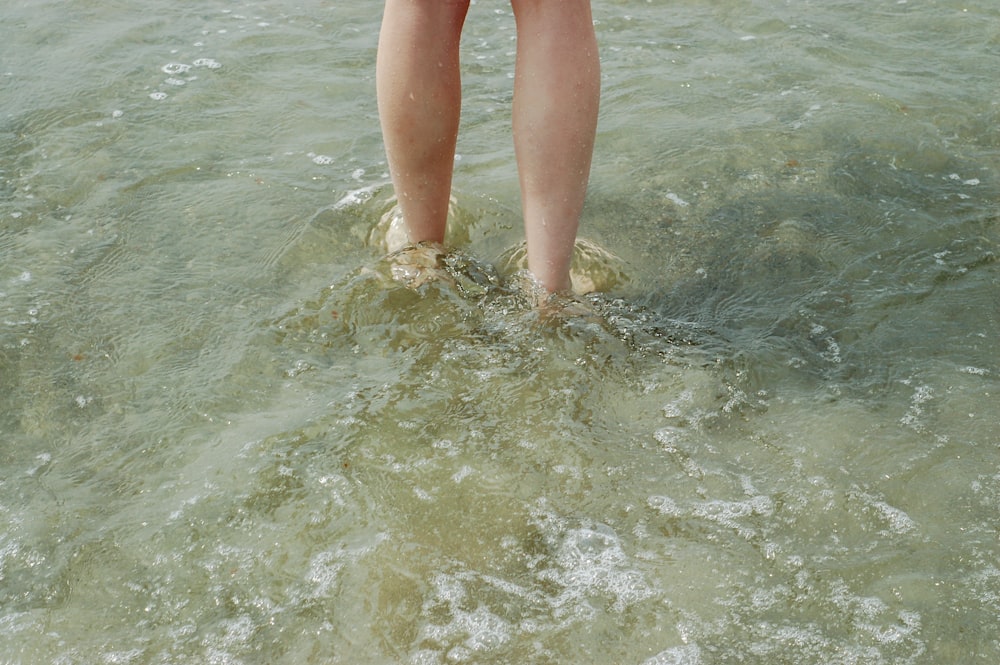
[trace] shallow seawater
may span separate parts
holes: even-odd
[[[20,2],[6,9],[0,37],[0,663],[614,663],[644,665],[736,663],[993,663],[1000,659],[1000,179],[1000,9],[985,1],[789,2],[594,2],[604,83],[597,151],[582,235],[615,255],[627,279],[558,313],[532,307],[498,266],[522,238],[508,115],[515,34],[508,4],[479,1],[471,9],[463,45],[465,98],[455,180],[454,246],[442,278],[406,289],[368,236],[392,202],[375,110],[373,73],[379,10],[330,2],[95,3]]]

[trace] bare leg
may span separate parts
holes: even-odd
[[[569,269],[588,182],[596,129],[600,92],[600,65],[589,0],[511,0],[517,27],[517,44],[513,120],[515,150],[518,166],[530,273],[550,292],[570,289]]]
[[[410,242],[443,241],[450,195],[461,103],[461,88],[459,64],[459,41],[470,0],[386,0],[377,53],[376,82],[379,113],[390,172]]]

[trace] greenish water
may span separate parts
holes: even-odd
[[[8,2],[0,32],[0,663],[613,663],[647,665],[738,663],[996,663],[1000,657],[1000,342],[1000,94],[1000,9],[987,0],[594,2],[605,79],[601,123],[583,234],[622,258],[631,281],[589,301],[598,316],[544,321],[501,281],[489,282],[460,267],[457,280],[409,290],[385,280],[386,267],[367,239],[390,198],[373,95],[378,4],[323,2],[77,2]],[[471,10],[464,41],[465,103],[455,182],[462,253],[481,269],[522,239],[508,115],[515,35],[508,5],[479,1]]]

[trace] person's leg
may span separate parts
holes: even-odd
[[[450,194],[461,102],[461,88],[459,64],[459,41],[470,0],[386,0],[377,53],[376,82],[379,113],[391,177],[410,242],[443,242]]]
[[[600,65],[589,0],[511,0],[517,27],[517,44],[513,120],[514,138],[528,251],[528,269],[544,288],[552,292],[570,289],[569,271],[577,230],[587,188],[596,129],[600,92]]]

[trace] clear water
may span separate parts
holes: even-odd
[[[603,106],[584,235],[623,258],[630,282],[590,302],[599,316],[543,321],[501,284],[471,280],[407,289],[387,283],[379,253],[365,242],[390,197],[372,90],[378,4],[305,1],[108,2],[35,0],[4,5],[0,38],[0,663],[616,663],[642,665],[733,663],[994,663],[1000,660],[1000,261],[1000,9],[992,0],[594,1],[605,76]],[[466,94],[456,182],[462,250],[482,268],[522,239],[508,118],[514,33],[508,5],[480,0],[471,11],[463,46]]]

